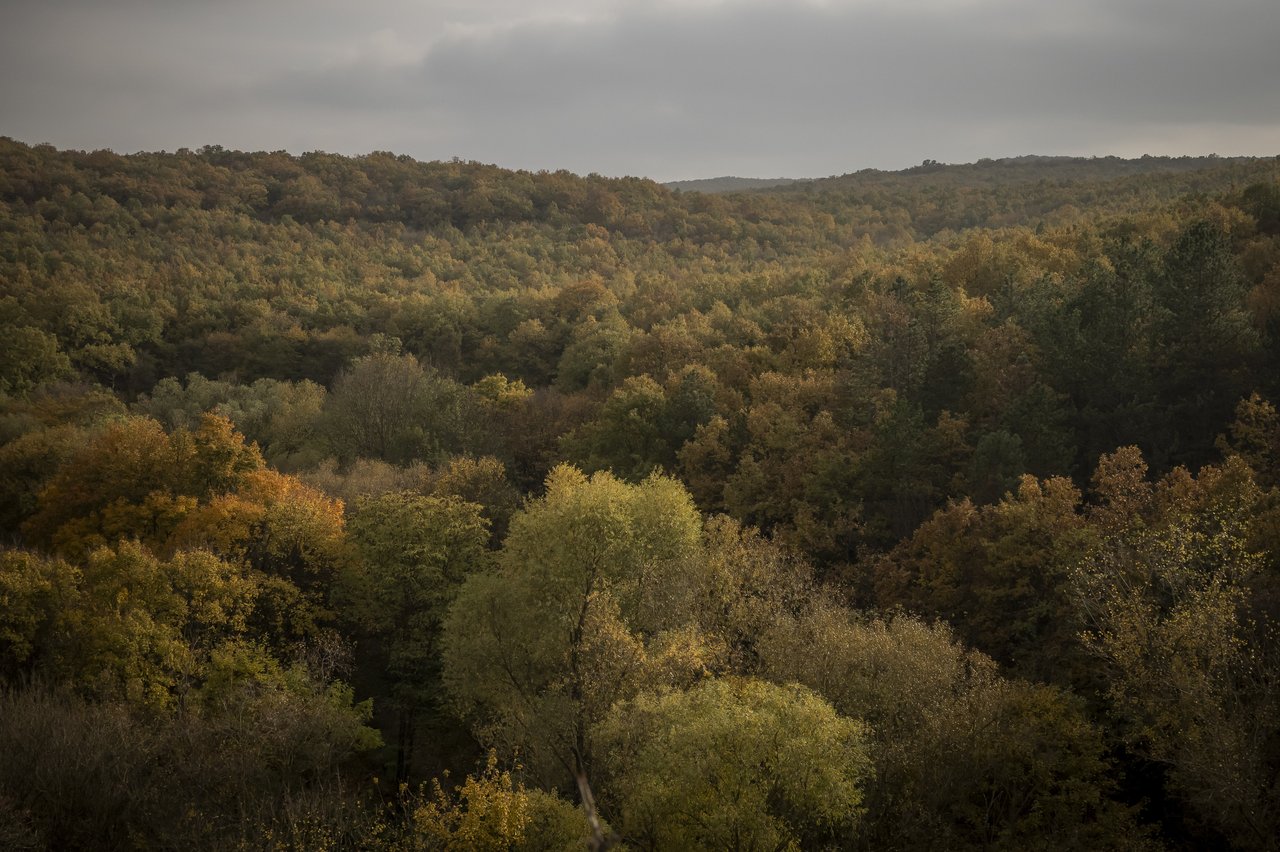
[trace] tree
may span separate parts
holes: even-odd
[[[112,423],[64,461],[39,496],[38,511],[24,526],[34,543],[46,545],[77,564],[91,563],[103,549],[140,546],[148,559],[176,560],[185,551],[205,551],[240,568],[254,571],[260,589],[250,615],[262,640],[281,653],[288,644],[316,639],[327,616],[329,585],[346,547],[342,505],[295,479],[266,469],[255,445],[247,445],[225,419],[207,415],[195,432],[179,429],[167,435],[154,420],[139,418]]]
[[[857,454],[866,436],[861,430],[847,428],[837,417],[840,389],[837,377],[832,371],[808,371],[800,377],[767,372],[751,383],[752,402],[742,424],[746,433],[734,472],[723,484],[723,503],[732,516],[794,543],[811,555],[828,563],[848,559],[859,538],[862,514],[861,493],[853,487]],[[714,448],[706,444],[715,434],[709,430],[698,434],[685,457],[686,463]]]
[[[713,653],[685,623],[681,601],[687,594],[684,564],[699,551],[701,521],[687,493],[675,480],[655,475],[633,486],[602,472],[588,478],[572,467],[560,466],[548,476],[545,495],[514,516],[497,570],[467,577],[444,626],[444,680],[454,704],[483,739],[509,752],[518,749],[532,771],[550,786],[576,780],[588,802],[587,777],[594,760],[592,728],[616,702],[654,685],[691,683],[710,665]]]
[[[677,454],[686,442],[693,438],[699,427],[709,422],[716,415],[719,386],[715,373],[708,368],[700,365],[690,365],[671,377],[667,383],[666,402],[661,419],[661,431],[665,435],[669,450],[668,455],[662,461],[668,469],[676,464]]]
[[[466,433],[470,398],[463,386],[421,366],[413,356],[378,352],[359,359],[335,379],[324,413],[324,429],[339,460],[348,461],[358,457],[370,457],[401,464],[417,459],[434,461],[447,451],[460,449]]]
[[[88,701],[72,692],[38,683],[23,690],[0,693],[0,812],[0,837],[12,815],[40,840],[28,848],[93,849],[175,848],[220,849],[262,843],[264,836],[282,842],[302,810],[306,829],[338,814],[349,819],[353,804],[342,801],[337,776],[351,766],[353,758],[377,743],[377,734],[365,726],[368,706],[351,706],[349,691],[333,684],[319,683],[294,667],[271,682],[260,680],[239,690],[238,700],[220,708],[205,706],[162,715],[118,701]],[[287,848],[324,849],[326,837],[318,830],[311,841]],[[306,813],[306,804],[319,802],[318,813]],[[367,830],[355,835],[366,842],[374,833]]]
[[[446,793],[437,779],[433,783],[431,796],[415,807],[411,815],[413,847],[450,850],[507,849],[523,852],[552,852],[573,848],[587,848],[591,840],[591,830],[583,810],[556,796],[539,790],[527,789],[506,770],[499,771],[496,753],[491,752],[485,767],[479,775],[468,775],[462,785],[451,793]]]
[[[37,328],[29,326],[13,326],[6,323],[0,329],[0,394],[24,394],[43,383],[72,377],[73,372],[70,359],[59,347],[57,338]]]
[[[91,694],[169,709],[209,675],[210,655],[223,643],[244,638],[258,591],[256,580],[245,571],[200,551],[181,554],[164,564],[136,544],[123,544],[115,549],[101,549],[91,554],[83,569],[84,579],[80,607],[61,612],[62,626],[69,638],[59,650],[53,670]]]
[[[1226,425],[1233,404],[1244,394],[1246,371],[1259,350],[1259,340],[1245,307],[1246,285],[1222,229],[1206,220],[1190,224],[1167,254],[1154,288],[1153,348],[1160,399],[1174,428],[1167,450],[1172,461],[1194,465],[1208,460],[1208,443]]]
[[[605,402],[596,418],[565,439],[563,443],[571,458],[578,460],[583,468],[590,471],[608,470],[625,480],[638,481],[665,464],[671,464],[675,458],[669,435],[663,431],[663,420],[668,401],[664,389],[648,375],[628,378]]]
[[[57,628],[65,613],[73,608],[80,591],[81,577],[79,570],[61,560],[44,558],[32,553],[14,550],[0,551],[0,679],[13,683],[19,675],[32,673],[54,649]]]
[[[1259,485],[1265,487],[1272,487],[1280,483],[1280,418],[1274,406],[1255,392],[1246,399],[1241,399],[1236,407],[1236,416],[1229,428],[1229,436],[1219,436],[1216,446],[1226,454],[1240,456],[1251,468]]]
[[[71,424],[31,430],[0,447],[0,468],[8,473],[0,481],[0,529],[17,532],[22,523],[38,508],[38,493],[45,483],[65,461],[83,447],[88,440],[88,430]]]
[[[857,461],[856,488],[864,503],[864,549],[884,548],[908,535],[921,524],[949,493],[954,493],[962,461],[971,451],[965,439],[968,422],[943,411],[932,426],[925,421],[919,408],[901,400],[891,391],[883,391],[876,400],[872,434],[864,439],[870,445]]]
[[[705,511],[723,511],[725,483],[734,472],[737,462],[736,455],[732,443],[732,432],[730,424],[723,416],[715,415],[707,423],[697,427],[692,437],[683,445],[678,454],[678,469],[682,479],[686,483],[698,504]]]
[[[247,474],[237,490],[222,493],[188,509],[158,551],[166,554],[183,549],[208,549],[225,559],[250,566],[262,574],[263,590],[253,617],[258,627],[268,633],[295,641],[313,640],[330,619],[329,597],[334,577],[346,554],[344,506],[294,478],[265,469]]]
[[[1272,182],[1253,184],[1245,188],[1242,194],[1242,207],[1254,217],[1259,232],[1273,235],[1280,234],[1280,183]]]
[[[702,553],[687,569],[693,589],[689,614],[700,630],[726,651],[726,669],[745,676],[757,676],[761,669],[761,642],[774,628],[780,613],[802,611],[809,605],[816,588],[810,565],[794,550],[764,536],[755,528],[745,528],[729,517],[721,515],[709,518],[705,525]]]
[[[489,456],[480,457],[456,456],[431,477],[430,492],[441,497],[452,495],[479,505],[490,526],[490,544],[496,547],[505,538],[512,516],[519,506],[521,495],[508,480],[505,466],[496,458]]]
[[[572,329],[572,339],[564,349],[555,369],[555,384],[564,391],[570,392],[583,389],[606,388],[613,382],[617,362],[638,333],[614,312],[598,322],[595,317],[589,316]]]
[[[226,644],[247,640],[250,617],[260,592],[258,577],[246,567],[227,563],[204,551],[181,552],[169,560],[159,560],[134,541],[93,551],[79,567],[14,550],[0,555],[0,595],[8,602],[0,626],[3,672],[34,672],[72,684],[84,693],[107,699],[120,699],[158,709],[169,709],[190,697],[210,675],[213,655]]]
[[[1039,298],[1037,315],[1024,320],[1033,331],[1042,367],[1053,389],[1066,395],[1075,437],[1077,463],[1086,470],[1100,454],[1128,442],[1164,443],[1168,422],[1156,408],[1152,356],[1153,283],[1160,261],[1152,242],[1127,236],[1109,241],[1068,288],[1058,288],[1054,298]],[[1019,399],[1018,408],[1027,404]]]
[[[610,783],[607,801],[616,807],[617,822],[626,840],[641,849],[720,849],[761,850],[819,848],[849,836],[862,814],[863,786],[873,772],[861,723],[838,715],[820,696],[801,686],[780,686],[749,679],[724,678],[703,682],[684,692],[647,693],[617,705],[598,729]]]
[[[356,560],[340,575],[338,595],[343,599],[345,615],[378,641],[392,697],[398,708],[396,778],[404,781],[411,773],[417,717],[424,709],[434,715],[440,707],[439,652],[441,622],[467,574],[483,569],[488,562],[488,526],[478,506],[455,497],[439,498],[400,492],[362,500],[355,507],[348,529]]]
[[[1093,539],[1080,510],[1081,494],[1069,480],[1059,477],[1042,481],[1023,475],[1015,492],[1009,493],[995,505],[978,507],[966,498],[938,511],[906,540],[884,556],[867,561],[877,605],[886,609],[899,606],[932,618],[940,618],[954,626],[961,638],[1024,676],[1066,684],[1085,667],[1078,665],[1075,608],[1071,591],[1070,567]]]
[[[297,467],[299,462],[313,461],[319,449],[315,434],[326,395],[322,387],[308,380],[294,383],[261,378],[250,386],[209,380],[197,373],[191,373],[182,381],[172,377],[163,379],[133,405],[133,409],[157,419],[169,429],[196,428],[204,414],[212,412],[229,419],[248,440],[259,444],[266,459],[277,467]]]
[[[1111,787],[1100,731],[1088,723],[1077,700],[1057,689],[1001,678],[991,658],[961,646],[947,627],[904,616],[889,619],[859,615],[820,598],[804,611],[780,616],[760,641],[761,675],[776,683],[801,683],[822,696],[842,715],[862,719],[868,727],[868,747],[876,771],[865,787],[866,818],[849,845],[863,849],[1114,849],[1143,848],[1144,840],[1129,811],[1108,799]]]
[[[1219,468],[1205,467],[1195,478],[1178,468],[1154,486],[1145,480],[1146,466],[1132,447],[1102,460],[1095,481],[1104,501],[1096,516],[1105,534],[1083,556],[1074,572],[1075,590],[1087,623],[1086,644],[1109,667],[1107,693],[1129,747],[1167,770],[1171,790],[1191,806],[1194,819],[1243,849],[1272,849],[1280,832],[1280,762],[1272,746],[1280,718],[1280,668],[1276,661],[1276,626],[1251,607],[1250,585],[1267,563],[1250,545],[1261,496],[1246,464],[1236,455]]]
[[[24,527],[35,543],[49,545],[74,558],[103,545],[110,545],[121,539],[137,538],[159,550],[187,513],[211,496],[235,490],[252,473],[265,467],[256,445],[247,445],[226,419],[208,415],[193,432],[181,428],[169,436],[155,420],[138,418],[112,423],[64,462],[38,496],[38,510]]]

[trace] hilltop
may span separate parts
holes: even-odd
[[[757,190],[789,185],[797,182],[797,179],[787,178],[747,178],[731,176],[724,176],[715,178],[664,182],[663,186],[669,189],[679,191],[693,191],[711,194]]]

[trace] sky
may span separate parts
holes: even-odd
[[[1280,2],[1273,0],[575,0],[7,0],[0,29],[0,135],[65,148],[135,151],[222,145],[228,148],[361,154],[381,149],[428,160],[456,157],[518,168],[684,179],[720,176],[817,177],[868,168],[900,169],[930,158],[948,163],[1022,154],[1119,155],[1280,155]]]

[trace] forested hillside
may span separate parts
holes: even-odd
[[[0,143],[0,848],[499,849],[1276,849],[1280,830],[1280,262],[1280,167],[1274,159],[1024,158],[851,175],[732,194],[675,191],[644,179],[509,171],[476,163],[222,150],[120,156]]]

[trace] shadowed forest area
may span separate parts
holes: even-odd
[[[202,149],[153,154],[64,151],[0,140],[0,849],[810,849],[1277,850],[1280,829],[1280,158],[1019,158],[875,171],[723,194],[671,190],[649,180],[507,170],[471,162]]]

